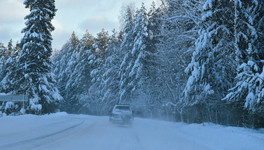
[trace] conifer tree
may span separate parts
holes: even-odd
[[[122,61],[120,65],[120,69],[119,73],[120,79],[119,88],[120,94],[119,103],[128,103],[125,101],[130,101],[131,97],[131,85],[129,85],[129,81],[132,79],[129,77],[129,73],[132,66],[132,60],[131,51],[133,46],[134,38],[133,32],[134,24],[134,15],[132,9],[133,8],[127,7],[124,20],[125,20],[125,25],[123,30],[124,38],[121,44],[120,49],[121,54],[122,52],[123,57]]]
[[[3,77],[4,79],[5,70],[6,56],[6,52],[7,50],[3,43],[0,42],[0,79],[1,81]],[[0,88],[1,91],[3,87],[3,86],[1,83]]]
[[[55,64],[53,71],[56,76],[57,84],[58,87],[64,99],[65,100],[61,103],[60,107],[63,111],[72,112],[76,108],[74,104],[75,104],[75,99],[76,95],[74,93],[76,89],[77,88],[74,88],[72,80],[73,81],[74,80],[72,74],[74,71],[78,63],[79,57],[79,44],[80,42],[78,38],[73,31],[70,38],[66,44],[62,47],[62,49],[59,54],[55,57],[53,61]]]
[[[143,75],[143,60],[146,54],[147,47],[148,45],[147,44],[149,36],[148,29],[148,18],[145,7],[142,3],[142,5],[137,14],[136,19],[135,26],[133,32],[134,36],[134,40],[133,47],[131,53],[133,61],[131,62],[133,62],[129,75],[131,78],[130,84],[134,87],[132,87],[132,92],[135,92],[137,88],[138,89],[139,89],[143,79],[142,77]]]
[[[14,94],[18,93],[20,87],[19,86],[21,85],[16,84],[16,79],[19,75],[19,72],[16,72],[18,61],[17,63],[18,57],[18,53],[20,52],[21,48],[21,47],[20,43],[17,43],[15,47],[10,51],[11,55],[6,61],[5,66],[6,64],[6,70],[5,68],[3,79],[1,80],[1,84],[3,88],[4,89],[2,89],[4,93],[10,93]],[[11,47],[9,43],[9,45],[10,49]]]
[[[103,72],[101,84],[100,86],[102,91],[103,98],[102,99],[103,104],[104,102],[104,107],[106,111],[110,110],[113,105],[118,103],[119,99],[119,86],[120,76],[119,72],[120,64],[122,60],[122,52],[120,51],[120,47],[122,40],[122,35],[118,34],[114,29],[113,34],[110,38],[109,44],[106,50],[106,58],[103,67],[105,71]]]
[[[100,85],[101,85],[102,80],[102,76],[105,71],[105,68],[103,68],[103,65],[105,61],[105,56],[106,52],[105,51],[108,46],[109,42],[109,36],[108,32],[103,29],[102,30],[102,31],[98,33],[96,38],[95,39],[95,44],[93,44],[93,51],[92,51],[95,57],[94,56],[92,61],[91,59],[91,66],[92,66],[90,74],[92,83],[89,89],[89,97],[90,95],[93,100],[97,100],[92,102],[94,103],[94,111],[97,113],[101,113],[104,111],[100,109],[100,107],[105,104],[102,104],[102,98],[103,96]]]
[[[161,115],[160,114],[163,108],[159,106],[164,104],[168,97],[168,94],[166,84],[164,83],[164,79],[163,72],[168,72],[168,68],[164,67],[163,69],[161,62],[162,57],[161,56],[159,52],[165,49],[160,49],[159,44],[160,46],[162,39],[163,41],[162,28],[163,24],[164,26],[164,18],[165,10],[163,5],[157,7],[155,3],[153,2],[148,13],[148,22],[147,31],[148,35],[147,42],[147,55],[144,62],[145,66],[144,70],[146,70],[146,75],[145,75],[148,80],[147,80],[145,88],[149,90],[145,90],[151,98],[147,99],[148,112],[149,112],[151,116],[157,115]]]
[[[236,59],[239,63],[238,68],[238,72],[236,78],[236,84],[229,92],[229,94],[224,99],[233,102],[237,102],[243,105],[247,109],[252,112],[264,112],[264,100],[263,63],[263,47],[259,46],[264,42],[259,40],[262,35],[263,37],[263,23],[264,15],[263,17],[264,10],[263,5],[263,1],[259,0],[253,1],[240,0],[236,0],[234,5],[236,14],[235,23],[235,35]]]
[[[154,97],[158,95],[154,92],[158,84],[157,79],[158,79],[157,74],[157,66],[156,48],[155,48],[153,35],[156,34],[154,29],[150,31],[150,24],[147,12],[143,3],[141,7],[138,11],[136,17],[136,21],[133,30],[134,40],[132,49],[130,53],[131,57],[131,66],[129,70],[128,69],[129,75],[130,80],[128,84],[130,87],[133,100],[131,103],[137,107],[137,106],[141,107],[141,111],[147,111],[151,114],[152,110],[145,110],[153,106],[155,102]],[[141,106],[147,106],[144,108]]]
[[[62,98],[60,95],[58,90],[55,85],[55,81],[52,73],[51,72],[51,68],[52,64],[50,58],[52,51],[51,43],[52,41],[51,33],[54,29],[54,27],[51,23],[51,20],[54,18],[56,10],[54,0],[25,0],[24,3],[26,8],[30,9],[30,14],[25,17],[26,21],[26,26],[21,32],[25,34],[21,41],[22,49],[18,56],[18,64],[16,68],[17,75],[14,80],[16,85],[19,85],[19,90],[17,94],[25,94],[29,95],[29,106],[27,110],[32,113],[48,113],[55,112],[58,103]]]
[[[73,71],[70,76],[71,77],[69,81],[71,85],[73,94],[71,104],[70,102],[72,112],[77,113],[77,112],[81,112],[85,113],[89,112],[90,107],[86,107],[91,99],[87,97],[89,88],[90,88],[91,84],[91,78],[90,73],[93,67],[90,63],[91,58],[95,54],[92,54],[93,45],[95,42],[94,37],[88,32],[87,31],[81,40],[80,39],[79,50],[79,58],[77,61],[76,67]]]
[[[207,0],[204,4],[203,8],[202,17],[201,28],[199,32],[199,37],[196,42],[195,49],[192,58],[191,62],[186,69],[186,72],[190,75],[185,88],[184,93],[184,100],[185,106],[190,107],[196,107],[200,113],[198,119],[200,121],[213,118],[210,116],[211,112],[207,112],[209,115],[209,117],[203,114],[206,110],[210,111],[210,106],[220,102],[221,99],[227,91],[226,90],[231,86],[232,80],[234,76],[234,66],[226,63],[231,61],[234,59],[232,57],[234,53],[232,33],[233,29],[233,23],[234,17],[232,11],[233,6],[231,1],[227,0],[222,1],[216,0]]]

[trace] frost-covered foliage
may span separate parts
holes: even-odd
[[[105,48],[107,47],[108,39],[108,34],[106,31],[102,30],[95,39],[90,33],[86,33],[81,40],[73,33],[69,41],[64,45],[62,50],[54,57],[53,61],[55,65],[53,70],[57,80],[57,84],[65,100],[61,105],[61,109],[68,112],[75,113],[83,112],[84,113],[92,113],[90,112],[98,113],[94,110],[100,110],[99,105],[101,93],[100,88],[102,72],[102,66],[104,62]]]
[[[105,61],[103,65],[104,71],[102,75],[101,85],[100,85],[102,93],[102,101],[104,110],[110,110],[113,106],[119,102],[119,86],[120,76],[119,72],[120,64],[122,60],[123,56],[121,55],[124,54],[120,51],[120,47],[122,40],[122,36],[121,32],[119,35],[114,29],[113,34],[110,38],[109,44],[105,51]]]
[[[71,60],[72,61],[76,61],[76,65],[73,71],[74,72],[68,72],[69,76],[69,80],[67,80],[68,84],[72,88],[68,89],[70,87],[68,86],[65,87],[65,91],[70,91],[67,93],[71,93],[67,96],[72,96],[67,98],[69,99],[65,101],[65,105],[68,107],[63,108],[69,112],[81,112],[82,108],[86,108],[84,103],[84,106],[82,102],[86,99],[82,99],[82,95],[87,92],[91,84],[91,78],[90,74],[91,70],[93,67],[91,62],[92,62],[94,57],[95,57],[92,52],[92,48],[94,43],[94,38],[91,34],[87,32],[82,38],[79,43],[79,51],[75,51],[80,56],[76,57],[79,59]],[[61,84],[62,81],[58,82]],[[81,108],[80,110],[80,106],[82,106]],[[60,64],[56,65],[59,66]]]
[[[138,11],[135,17],[135,24],[133,30],[133,44],[130,53],[131,58],[129,66],[129,70],[126,70],[130,73],[128,75],[130,79],[130,80],[128,84],[132,86],[131,87],[132,99],[136,99],[143,91],[144,82],[145,78],[144,69],[144,62],[143,62],[147,54],[147,50],[151,50],[147,47],[149,37],[148,28],[148,20],[146,10],[144,5],[142,5],[140,9]],[[127,101],[125,100],[120,100],[123,101]]]
[[[5,64],[7,58],[6,53],[7,49],[2,42],[1,44],[0,42],[0,78],[1,80],[4,76]]]
[[[56,76],[57,85],[65,100],[61,106],[62,110],[73,113],[106,114],[115,103],[126,103],[131,104],[137,115],[146,116],[156,116],[165,115],[171,119],[189,122],[200,122],[209,121],[222,124],[263,126],[260,120],[263,109],[263,48],[264,32],[263,1],[221,0],[163,0],[161,6],[155,6],[154,2],[148,12],[143,4],[136,12],[130,5],[123,11],[121,31],[109,36],[107,31],[102,30],[95,38],[87,32],[80,41],[73,33],[71,38],[53,58],[55,65],[53,71]]]
[[[7,58],[5,62],[4,61],[4,66],[1,78],[1,92],[5,93],[9,93],[9,92],[13,93],[17,93],[17,92],[19,89],[19,85],[15,85],[15,77],[18,73],[16,71],[18,56],[18,54],[21,50],[21,44],[17,42],[17,43],[14,47],[11,39],[8,44],[7,51]]]
[[[131,69],[132,65],[132,59],[131,52],[133,44],[134,34],[133,36],[134,20],[134,16],[133,11],[131,7],[127,7],[125,14],[124,21],[125,19],[123,32],[124,36],[123,40],[120,46],[120,52],[124,55],[121,62],[120,67],[119,75],[120,77],[119,88],[119,92],[120,96],[119,101],[120,102],[123,100],[130,101],[132,96],[131,93],[131,86],[129,83],[131,79],[129,76],[129,73]]]
[[[78,96],[73,93],[77,92],[78,88],[74,87],[76,86],[75,81],[73,78],[77,76],[75,69],[77,65],[80,58],[79,51],[80,47],[79,46],[80,41],[79,40],[75,33],[72,33],[71,37],[67,43],[63,46],[61,51],[56,56],[55,55],[53,60],[55,69],[53,69],[53,72],[57,81],[57,86],[61,93],[65,101],[64,100],[61,104],[64,108],[66,110],[74,110],[76,105],[78,105],[77,100],[75,100],[76,96]]]
[[[4,80],[7,92],[11,92],[14,94],[26,94],[30,96],[30,101],[28,106],[27,111],[34,113],[50,113],[55,111],[57,103],[63,98],[60,95],[58,90],[55,85],[55,81],[51,72],[51,64],[50,58],[52,50],[51,45],[52,40],[51,33],[54,29],[53,24],[52,26],[51,21],[55,15],[56,10],[55,7],[55,0],[41,0],[37,1],[31,0],[25,0],[24,3],[26,7],[30,10],[30,14],[25,17],[26,21],[26,26],[21,32],[25,34],[21,41],[21,51],[17,54],[17,58],[13,57],[13,60],[9,60],[9,64],[15,64],[12,69],[12,72],[7,73],[7,75]]]
[[[91,99],[92,100],[88,103],[94,108],[89,109],[93,112],[99,114],[104,113],[109,110],[102,109],[103,106],[107,106],[102,102],[102,98],[104,94],[103,92],[102,94],[102,87],[103,73],[105,72],[105,68],[103,66],[105,62],[106,56],[106,49],[108,46],[109,40],[109,36],[108,32],[103,29],[102,30],[102,31],[98,33],[96,39],[95,37],[95,42],[93,46],[94,52],[93,60],[91,60],[92,69],[90,73],[91,79],[91,84],[88,93]]]
[[[13,47],[13,44],[12,39],[8,42],[8,46],[6,48],[3,43],[0,42],[0,80],[1,82],[6,75],[8,71],[10,66],[9,67],[10,60],[11,62],[10,57],[12,57],[13,56],[16,49],[16,47]],[[4,90],[2,86],[4,85],[2,83],[0,86],[0,90]]]
[[[187,77],[184,71],[190,61],[192,52],[194,51],[194,44],[197,37],[199,20],[200,16],[199,9],[200,2],[194,1],[166,0],[166,8],[159,8],[164,15],[161,15],[158,20],[164,20],[160,25],[161,30],[159,35],[159,43],[157,43],[158,50],[159,54],[160,71],[161,79],[163,82],[162,89],[167,89],[163,92],[165,97],[164,98],[168,99],[166,107],[176,106],[182,98],[182,92],[186,83]]]
[[[8,43],[8,45],[6,48],[1,42],[0,45],[0,57],[1,55],[0,64],[0,92],[3,93],[11,93],[9,94],[15,93],[18,89],[18,87],[15,87],[11,78],[17,74],[15,71],[16,66],[17,62],[17,55],[20,49],[18,44],[14,47],[13,48],[13,43],[11,39]],[[22,105],[21,103],[9,102],[4,102],[0,101],[0,111],[5,114],[9,115],[10,114],[16,114],[21,113],[18,111],[22,109]]]
[[[216,1],[209,0],[204,3],[202,14],[201,27],[199,34],[200,35],[195,44],[195,50],[193,53],[192,60],[186,69],[186,71],[190,76],[187,82],[184,92],[184,101],[185,105],[193,105],[207,103],[211,103],[213,99],[220,101],[226,91],[225,90],[231,86],[234,73],[234,66],[232,66],[235,62],[231,63],[233,50],[233,40],[232,36],[233,32],[233,28],[232,23],[233,19],[232,12],[232,4],[229,0],[223,1]],[[221,19],[217,17],[221,15]]]
[[[156,107],[157,105],[161,106],[158,87],[160,82],[158,75],[158,61],[156,45],[158,38],[154,36],[158,36],[159,27],[158,22],[157,20],[159,16],[159,9],[156,9],[154,3],[148,15],[143,3],[141,7],[136,13],[134,18],[133,27],[129,23],[129,17],[131,20],[131,12],[128,8],[127,13],[127,20],[126,24],[125,29],[131,29],[124,31],[124,39],[121,45],[121,49],[126,51],[120,67],[121,69],[120,73],[121,77],[120,84],[120,103],[130,103],[142,113],[147,114],[152,114],[153,111],[157,112],[158,108]]]
[[[263,58],[264,60],[263,51],[263,41],[259,41],[259,39],[262,39],[264,31],[263,30],[264,23],[263,21],[264,17],[263,12],[264,14],[264,2],[256,0],[254,1],[236,0],[235,3],[236,14],[235,27],[235,34],[236,42],[235,40],[236,53],[237,61],[240,63],[237,69],[238,73],[236,77],[236,85],[231,89],[229,94],[225,98],[225,100],[236,102],[242,102],[245,108],[255,113],[258,112],[264,112],[264,98],[263,93],[264,89],[263,78]]]
[[[158,39],[153,37],[155,32],[150,30],[150,28],[158,30],[157,20],[155,20],[154,12],[151,13],[152,21],[151,25],[149,22],[148,15],[144,6],[138,11],[138,13],[134,15],[132,8],[128,7],[126,10],[124,29],[119,33],[114,33],[110,38],[107,31],[102,30],[102,32],[98,33],[97,37],[93,37],[88,33],[79,41],[75,35],[73,34],[71,39],[66,43],[61,51],[52,58],[55,64],[54,71],[56,76],[57,84],[65,100],[61,108],[66,111],[71,112],[80,112],[98,114],[106,114],[115,103],[133,103],[137,104],[136,98],[146,108],[147,99],[143,98],[147,95],[153,97],[148,97],[148,103],[154,107],[154,99],[158,99],[159,88],[158,87],[161,81],[159,81],[155,60],[157,60],[155,44],[154,40]],[[156,106],[157,107],[161,105],[160,101]]]

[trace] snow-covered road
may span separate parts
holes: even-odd
[[[56,113],[58,114],[40,116],[28,115],[13,117],[4,117],[0,118],[0,150],[264,150],[264,134],[263,130],[256,130],[232,127],[226,127],[218,125],[208,124],[191,124],[191,125],[180,123],[162,121],[146,119],[135,118],[133,126],[123,126],[110,124],[108,121],[108,117],[99,117],[83,115],[71,115],[64,113]]]

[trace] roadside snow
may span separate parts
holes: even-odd
[[[100,117],[84,115],[72,115],[64,113],[57,113],[55,114],[39,116],[32,115],[16,116],[17,117],[7,116],[0,118],[0,150],[7,150],[11,149],[28,150],[32,149],[45,150],[69,150],[73,149],[106,150],[183,150],[263,150],[264,146],[264,129],[258,130],[243,128],[222,126],[209,123],[201,124],[188,124],[146,119],[135,118],[133,126],[124,126],[109,124],[108,117]]]

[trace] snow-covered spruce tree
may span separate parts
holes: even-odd
[[[150,107],[154,107],[152,105],[155,92],[152,91],[157,88],[155,80],[157,75],[156,70],[157,65],[156,62],[157,59],[155,53],[155,49],[151,40],[150,34],[152,34],[148,27],[149,27],[149,22],[147,13],[143,3],[141,7],[138,11],[136,17],[136,21],[133,30],[133,34],[134,38],[132,50],[130,52],[131,59],[130,64],[128,71],[129,82],[128,83],[130,89],[131,87],[131,95],[132,100],[131,102],[135,109],[145,114],[151,114],[152,112]]]
[[[67,64],[64,74],[69,79],[64,83],[66,83],[65,88],[64,95],[67,99],[64,104],[66,109],[67,109],[67,112],[73,113],[77,113],[80,107],[81,107],[78,100],[79,95],[78,94],[83,90],[79,88],[77,88],[78,83],[79,84],[76,80],[76,79],[78,75],[77,73],[79,68],[77,68],[77,65],[80,63],[81,59],[81,49],[82,45],[81,43],[75,35],[72,35],[71,42],[72,45],[68,45],[70,46],[66,55],[68,55],[69,62]]]
[[[1,80],[4,76],[4,71],[7,55],[7,49],[2,42],[1,44],[0,42],[0,78]]]
[[[148,90],[145,90],[148,94],[150,98],[147,101],[147,105],[148,113],[149,113],[151,117],[157,117],[163,114],[161,105],[162,106],[168,98],[168,92],[166,92],[167,89],[163,79],[162,72],[165,70],[162,70],[161,59],[162,59],[159,54],[158,49],[159,49],[157,45],[159,45],[161,40],[162,40],[161,30],[161,26],[163,25],[164,14],[164,10],[163,6],[158,7],[157,8],[155,3],[153,2],[148,13],[148,22],[147,31],[148,35],[147,42],[147,46],[146,51],[147,49],[147,54],[144,61],[145,68],[144,69],[146,73],[146,79],[147,77],[145,88]]]
[[[12,94],[18,93],[20,85],[16,84],[15,84],[17,80],[16,80],[19,75],[20,75],[19,72],[16,72],[17,66],[18,53],[19,53],[21,49],[21,46],[18,42],[15,47],[13,49],[11,53],[11,55],[6,61],[5,66],[6,64],[6,70],[5,68],[3,79],[1,80],[2,90],[1,92],[8,93],[14,93]]]
[[[131,66],[128,74],[130,78],[130,80],[128,84],[131,86],[132,90],[131,93],[132,91],[133,102],[136,103],[142,102],[143,104],[146,99],[145,97],[143,98],[144,93],[143,92],[144,81],[143,64],[143,60],[146,56],[147,43],[148,41],[149,35],[147,30],[148,24],[148,18],[147,14],[146,9],[143,3],[141,7],[138,11],[136,15],[136,20],[133,31],[134,37],[133,46],[131,52],[130,52],[132,57]]]
[[[129,77],[129,73],[131,69],[132,65],[132,59],[131,52],[134,40],[133,30],[134,24],[134,15],[133,11],[131,7],[127,7],[124,18],[124,28],[123,30],[124,38],[121,44],[120,49],[121,54],[122,52],[123,57],[122,61],[120,65],[120,69],[119,74],[120,78],[119,93],[120,96],[118,104],[119,103],[128,103],[130,100],[131,102],[131,86],[128,82],[132,79]]]
[[[4,69],[5,63],[6,63],[4,58],[6,49],[3,43],[0,42],[0,82],[3,77],[4,79],[4,71],[5,73]],[[4,102],[0,102],[0,112],[2,113],[4,111],[4,107],[5,103]],[[4,88],[2,83],[1,81],[0,88],[0,93],[1,93],[5,90],[2,88]]]
[[[100,85],[102,93],[103,96],[102,101],[104,104],[104,110],[109,111],[113,105],[118,103],[119,99],[119,85],[120,77],[119,70],[122,59],[122,52],[120,52],[120,46],[122,42],[122,34],[118,33],[114,30],[113,29],[113,33],[110,38],[108,46],[106,49],[106,56],[105,61],[103,67],[105,71],[104,72],[102,76],[102,80]]]
[[[186,84],[188,78],[184,72],[185,69],[188,65],[190,63],[192,54],[195,48],[195,42],[198,37],[199,26],[200,24],[201,9],[202,1],[188,0],[183,1],[181,0],[165,0],[165,6],[160,7],[162,10],[163,15],[157,20],[162,20],[162,23],[160,23],[160,32],[159,43],[156,44],[158,52],[160,59],[158,60],[160,65],[159,73],[162,83],[163,88],[159,89],[162,90],[163,96],[166,101],[164,105],[166,110],[167,114],[172,116],[180,120],[180,114],[182,106],[180,102],[182,99],[182,92]],[[177,115],[177,117],[174,116]]]
[[[73,97],[75,96],[74,91],[77,89],[73,87],[71,80],[72,81],[74,80],[71,73],[73,73],[79,60],[79,44],[80,42],[78,38],[75,34],[74,32],[73,32],[70,39],[69,40],[62,48],[62,49],[53,60],[54,64],[55,64],[54,67],[53,71],[55,75],[55,78],[57,82],[57,86],[64,100],[60,105],[60,109],[67,112],[73,112],[77,106],[76,105],[76,101]]]
[[[86,32],[83,37],[80,41],[79,47],[80,49],[78,63],[77,63],[75,68],[71,75],[70,74],[71,77],[69,81],[74,89],[74,98],[75,100],[73,104],[72,102],[72,106],[75,109],[71,112],[78,113],[90,113],[90,108],[89,101],[91,101],[90,97],[89,96],[88,91],[91,85],[91,78],[90,73],[93,67],[90,62],[95,56],[92,51],[93,49],[93,45],[95,42],[94,37],[88,32]]]
[[[91,109],[92,109],[93,113],[98,114],[102,114],[104,110],[101,109],[101,108],[104,104],[103,105],[102,100],[103,94],[101,88],[102,76],[105,71],[105,68],[103,68],[103,65],[105,61],[105,51],[108,46],[109,42],[109,36],[108,32],[103,29],[102,30],[102,31],[98,33],[96,38],[95,39],[95,44],[93,44],[93,52],[95,56],[91,61],[91,65],[93,66],[91,69],[90,75],[91,77],[91,83],[92,83],[89,89],[89,95],[92,100],[91,103],[93,105]]]
[[[18,63],[16,68],[16,72],[19,73],[16,84],[20,85],[19,90],[17,94],[25,94],[29,95],[29,105],[27,111],[31,113],[48,113],[55,112],[59,101],[62,100],[58,90],[55,85],[55,81],[52,73],[51,72],[51,64],[50,57],[52,52],[51,43],[52,40],[51,33],[54,29],[54,27],[51,23],[51,21],[55,15],[56,10],[55,7],[55,0],[25,0],[24,3],[26,8],[30,9],[30,14],[25,17],[26,21],[26,26],[21,32],[25,34],[21,41],[22,46],[22,50],[19,54]]]
[[[163,24],[163,17],[165,12],[162,9],[160,5],[160,7],[156,7],[156,3],[155,5],[154,1],[151,5],[150,9],[148,13],[148,19],[149,23],[148,24],[149,34],[151,41],[150,45],[152,49],[157,49],[156,46],[160,41],[161,37],[161,27]]]
[[[225,100],[236,103],[243,106],[248,110],[254,114],[263,114],[264,110],[264,89],[263,66],[263,58],[264,60],[263,52],[264,50],[263,45],[263,41],[258,41],[263,38],[264,14],[264,2],[260,0],[251,1],[243,0],[235,0],[235,16],[236,14],[235,23],[235,41],[236,53],[237,61],[240,63],[237,70],[236,83],[234,87],[230,89],[229,93],[225,98]]]
[[[12,39],[8,42],[7,51],[7,55],[8,57],[12,56],[15,52],[15,49],[14,48]]]
[[[0,74],[0,81],[4,80],[2,79],[6,77],[7,72],[9,72],[9,67],[11,66],[9,66],[11,61],[11,57],[13,56],[15,50],[14,49],[12,39],[8,42],[8,44],[7,48],[4,48],[1,46],[2,48],[0,48],[0,53],[1,59],[0,61],[2,65],[0,65],[2,68],[2,72]],[[3,86],[4,84],[2,83],[1,85]]]
[[[12,77],[16,75],[15,69],[16,69],[17,54],[18,52],[19,51],[15,52],[17,48],[18,50],[20,49],[16,46],[14,49],[13,45],[12,40],[10,40],[7,48],[2,55],[2,57],[5,60],[2,67],[2,73],[0,77],[0,92],[3,93],[10,93],[8,94],[16,93],[15,89],[19,88],[17,86],[16,88],[13,84],[13,82],[10,77]],[[21,110],[22,106],[20,105],[21,103],[8,102],[4,102],[0,105],[2,105],[2,110],[0,110],[1,111],[7,114],[19,112]]]
[[[219,108],[217,105],[221,104],[221,100],[227,90],[232,84],[233,79],[235,70],[233,64],[236,62],[230,63],[233,59],[234,52],[233,43],[234,42],[232,34],[233,34],[233,22],[234,18],[232,10],[233,6],[232,1],[226,0],[222,1],[218,0],[207,0],[203,6],[201,28],[199,32],[199,37],[195,44],[195,50],[193,53],[192,60],[186,69],[186,72],[190,75],[184,90],[184,97],[183,106],[188,110],[190,110],[191,115],[189,115],[187,110],[187,116],[195,118],[188,118],[192,121],[197,122],[209,121],[214,122],[218,122],[219,115],[217,113]],[[195,110],[197,115],[193,115]],[[212,115],[214,111],[216,114]]]

